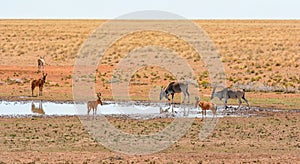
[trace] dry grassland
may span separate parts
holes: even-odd
[[[300,76],[299,68],[300,60],[300,40],[299,36],[300,30],[300,21],[294,20],[281,21],[271,20],[235,20],[218,20],[204,21],[193,21],[205,30],[220,52],[227,77],[227,86],[246,88],[252,105],[293,109],[299,109],[299,98]],[[35,73],[38,56],[46,56],[46,70],[49,74],[45,89],[45,97],[31,97],[26,99],[67,100],[72,100],[72,78],[74,62],[81,46],[95,29],[106,21],[98,20],[0,20],[0,83],[1,97],[8,99],[21,99],[17,96],[30,96],[30,81],[41,76]],[[111,80],[113,71],[120,60],[129,52],[135,48],[151,44],[170,48],[178,52],[181,57],[185,58],[195,72],[200,89],[199,94],[206,100],[211,92],[209,74],[204,63],[195,51],[182,41],[170,35],[161,32],[145,31],[129,35],[119,40],[109,48],[103,57],[95,75],[91,76],[91,82],[97,82],[97,90],[102,91],[107,99],[111,99]],[[176,79],[170,73],[163,69],[155,67],[145,67],[132,74],[130,93],[133,99],[148,100],[151,89],[167,84]],[[15,81],[21,79],[21,84]]]

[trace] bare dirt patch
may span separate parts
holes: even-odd
[[[202,119],[196,119],[186,135],[169,148],[158,153],[142,156],[133,156],[112,152],[94,141],[90,135],[85,131],[77,117],[42,117],[20,118],[0,118],[0,127],[1,131],[0,138],[0,161],[9,163],[14,162],[48,162],[52,163],[63,162],[77,162],[81,163],[86,162],[90,163],[99,162],[132,162],[139,163],[160,162],[165,163],[169,162],[182,163],[215,162],[288,162],[294,163],[300,160],[300,155],[299,143],[300,129],[299,112],[276,112],[264,112],[264,117],[235,118],[231,117],[219,119],[217,126],[209,137],[204,140],[200,141],[198,136],[203,124]],[[133,120],[125,118],[106,117],[116,127],[123,131],[134,134],[146,134],[159,131],[171,122],[172,118],[143,120]]]

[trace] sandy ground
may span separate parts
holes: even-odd
[[[0,128],[1,132],[0,137],[0,162],[11,163],[57,163],[61,162],[66,163],[96,163],[100,162],[109,163],[194,163],[220,163],[224,162],[229,163],[241,162],[258,163],[278,162],[289,163],[297,163],[300,159],[300,146],[299,142],[300,138],[300,125],[300,112],[274,112],[260,111],[258,117],[239,118],[237,117],[227,117],[219,119],[217,125],[212,133],[205,140],[199,140],[198,136],[204,120],[200,119],[196,119],[186,135],[170,147],[157,153],[146,155],[128,155],[111,151],[94,141],[84,128],[77,117],[41,117],[19,118],[0,118]],[[172,122],[173,118],[158,118],[147,120],[140,120],[117,117],[107,117],[108,121],[117,128],[125,132],[132,134],[150,134],[161,130]]]

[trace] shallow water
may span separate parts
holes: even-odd
[[[200,109],[196,108],[191,105],[170,105],[162,103],[155,103],[133,102],[121,102],[117,103],[113,102],[107,102],[102,106],[98,106],[97,114],[108,115],[124,115],[131,116],[137,118],[149,118],[157,116],[184,117],[192,117],[190,118],[202,117]],[[39,115],[55,116],[78,115],[87,115],[87,107],[86,103],[77,104],[71,103],[48,102],[42,101],[0,101],[0,116],[16,116]],[[224,111],[222,109],[218,109],[217,117],[221,117],[226,116],[220,111]],[[207,111],[206,117],[213,117],[211,111]],[[230,116],[238,116],[232,114]],[[89,114],[92,115],[92,110]]]

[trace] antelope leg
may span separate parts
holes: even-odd
[[[242,103],[242,102],[241,98],[238,98],[239,103],[238,110],[239,110]]]
[[[183,92],[184,97],[182,103],[184,103],[186,98],[186,94],[187,93]]]
[[[244,96],[243,98],[244,100],[247,104],[248,108],[250,108],[248,101]]]
[[[174,102],[174,93],[170,94],[172,95],[172,105]]]
[[[228,108],[227,103],[227,99],[225,99],[224,102],[225,109],[227,109]]]
[[[186,92],[188,96],[188,103],[190,103],[190,95],[188,91]]]

